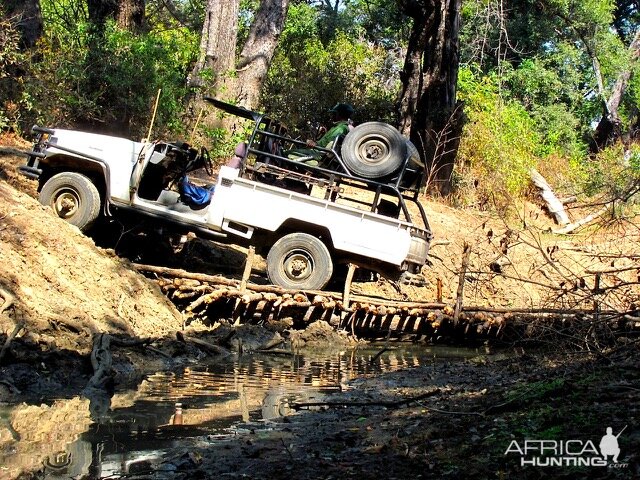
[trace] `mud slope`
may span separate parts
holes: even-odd
[[[81,234],[78,229],[55,217],[48,207],[43,207],[32,197],[17,190],[3,179],[10,180],[6,174],[0,176],[0,288],[13,297],[14,305],[5,312],[9,314],[0,316],[0,328],[6,332],[11,331],[15,322],[24,320],[27,332],[34,340],[48,344],[52,347],[74,347],[80,350],[87,348],[90,335],[65,336],[68,343],[72,337],[77,339],[78,345],[57,345],[62,339],[54,332],[79,330],[88,333],[95,331],[126,334],[139,336],[158,335],[181,328],[182,320],[179,313],[153,283],[129,268],[126,263],[111,252],[96,247],[91,239]],[[9,166],[0,163],[0,173]],[[0,309],[8,302],[0,298]]]

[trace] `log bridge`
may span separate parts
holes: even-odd
[[[388,338],[417,341],[465,341],[495,339],[508,342],[526,339],[541,339],[548,335],[578,331],[610,335],[640,332],[640,317],[637,312],[626,312],[576,309],[532,308],[495,308],[462,304],[464,275],[461,271],[456,301],[453,306],[440,302],[404,301],[351,294],[351,281],[355,267],[350,265],[343,292],[307,290],[289,290],[272,285],[259,285],[248,282],[252,261],[251,251],[241,280],[158,266],[135,264],[136,269],[155,279],[161,289],[185,316],[185,324],[197,319],[208,321],[230,318],[236,326],[242,323],[266,324],[270,322],[289,322],[289,326],[301,328],[317,320],[324,320],[337,329],[349,331],[355,336],[370,339]]]

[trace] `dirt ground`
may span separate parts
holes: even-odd
[[[275,425],[272,434],[252,432],[218,448],[201,449],[196,441],[175,452],[175,458],[150,478],[217,478],[223,474],[248,478],[415,478],[513,478],[636,478],[640,475],[638,415],[638,344],[634,337],[622,337],[597,352],[576,353],[570,350],[534,355],[527,345],[508,349],[509,358],[497,356],[456,366],[446,365],[395,373],[358,383],[342,395],[345,405],[288,417]],[[130,259],[215,274],[238,275],[245,259],[242,250],[193,239],[178,255],[160,255],[154,238],[93,241],[37,203],[34,182],[19,175],[15,168],[25,160],[18,156],[0,154],[0,346],[15,330],[19,333],[0,359],[0,403],[37,403],[83,391],[93,373],[89,356],[96,333],[108,333],[122,342],[151,337],[150,348],[130,347],[114,357],[115,382],[136,382],[147,372],[175,366],[181,360],[202,351],[175,339],[185,320],[154,282],[133,270]],[[424,199],[434,237],[429,266],[423,270],[426,285],[399,286],[382,279],[355,283],[353,292],[389,298],[436,301],[440,282],[443,302],[455,302],[464,245],[469,244],[471,251],[463,304],[508,308],[592,308],[597,300],[600,309],[634,313],[638,299],[637,258],[640,234],[631,222],[604,230],[588,229],[572,236],[553,235],[554,224],[537,204],[521,205],[518,216],[507,223],[488,213],[464,211]],[[511,440],[527,438],[599,440],[608,425],[617,430],[629,425],[620,439],[624,466],[604,468],[519,468],[519,457],[504,454]],[[28,142],[4,135],[0,145],[28,150]],[[373,402],[403,402],[393,406],[361,405]],[[578,209],[570,212],[576,221],[588,212]],[[36,470],[19,478],[39,478]],[[170,360],[156,351],[170,352]]]

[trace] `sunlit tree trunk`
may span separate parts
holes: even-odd
[[[118,8],[116,16],[116,21],[121,28],[131,31],[138,31],[142,29],[144,25],[145,13],[145,0],[118,0]]]
[[[456,101],[456,87],[459,64],[459,29],[461,0],[399,0],[404,13],[413,19],[412,28],[401,78],[403,86],[400,97],[400,129],[403,134],[410,137],[422,153],[430,169],[431,188],[437,189],[440,193],[447,194],[451,188],[451,177],[462,128],[462,115]]]
[[[621,136],[621,123],[619,111],[621,101],[631,79],[633,67],[640,57],[640,29],[636,33],[628,49],[630,64],[619,73],[610,95],[607,99],[603,88],[600,89],[603,101],[603,115],[596,128],[590,150],[594,153],[605,147]],[[596,75],[601,79],[601,76],[600,71],[594,68]],[[600,79],[599,83],[604,83]]]
[[[41,36],[43,32],[43,23],[41,13],[39,0],[3,0],[2,4],[6,18],[10,19],[16,24],[21,36],[22,45],[27,48],[33,47]]]
[[[244,45],[237,64],[237,70],[238,74],[235,89],[236,98],[240,104],[249,108],[257,108],[260,101],[260,93],[276,49],[279,37],[284,27],[289,0],[262,0],[254,22],[251,27],[249,35]]]
[[[199,57],[188,79],[189,85],[195,87],[207,87],[208,93],[217,96],[221,96],[225,81],[235,69],[235,53],[237,37],[239,0],[208,0],[202,32]],[[211,83],[207,85],[207,79],[211,79]]]

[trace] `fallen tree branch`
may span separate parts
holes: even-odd
[[[192,337],[185,336],[182,332],[176,332],[176,336],[178,340],[184,343],[190,343],[203,350],[217,355],[230,355],[230,352],[224,348],[206,341]]]
[[[0,314],[4,312],[8,309],[14,304],[15,298],[13,295],[6,290],[4,288],[0,287],[0,297],[2,297],[4,302],[0,308]]]
[[[88,389],[103,389],[108,381],[112,378],[111,370],[112,366],[112,356],[110,350],[111,336],[108,334],[100,333],[94,336],[93,347],[91,354],[91,362],[94,372],[86,387]]]
[[[3,358],[10,345],[13,340],[24,327],[24,322],[19,322],[15,327],[12,332],[8,335],[2,348],[0,351],[0,365]]]
[[[558,234],[567,234],[571,233],[580,227],[593,221],[601,216],[610,209],[606,206],[596,212],[585,217],[577,221],[567,225],[560,229],[552,230],[553,233]]]

